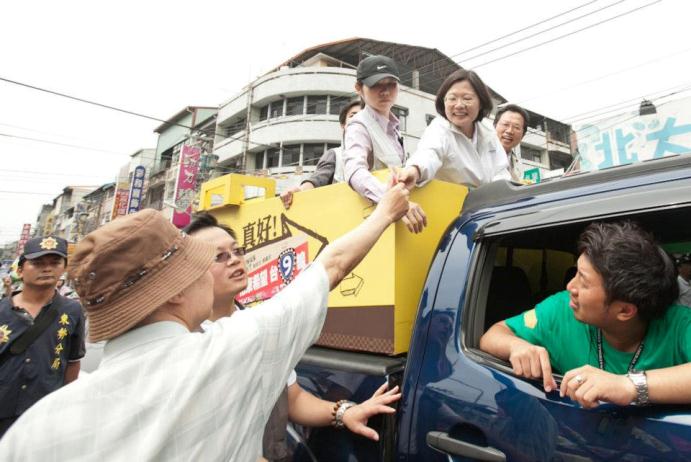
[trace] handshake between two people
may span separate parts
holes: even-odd
[[[409,208],[406,214],[401,218],[409,231],[416,234],[422,232],[427,225],[427,218],[425,213],[421,206],[413,201],[409,201]],[[412,179],[411,168],[417,171],[417,168],[413,167],[398,169],[391,167],[391,176],[389,182],[389,187],[393,187],[399,185],[403,186],[408,191],[412,191],[416,184],[417,178]]]
[[[421,206],[414,202],[408,200],[409,193],[415,185],[415,181],[402,180],[404,172],[408,169],[395,170],[391,167],[391,175],[389,179],[386,192],[380,201],[380,205],[389,195],[388,201],[393,201],[393,195],[397,197],[405,192],[405,197],[407,208],[402,217],[398,217],[395,221],[401,219],[409,231],[416,234],[422,232],[427,225],[427,217]],[[293,202],[295,193],[315,188],[311,183],[307,182],[300,186],[291,188],[283,192],[280,197],[286,209],[290,208]],[[384,206],[388,208],[391,204]]]

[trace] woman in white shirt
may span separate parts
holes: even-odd
[[[495,131],[484,126],[480,122],[492,111],[492,102],[489,91],[478,75],[473,71],[461,69],[451,74],[442,84],[437,94],[435,104],[439,116],[434,119],[426,129],[418,145],[415,153],[406,161],[406,167],[399,172],[398,179],[411,189],[415,185],[421,186],[434,178],[445,181],[461,184],[473,188],[500,179],[510,179],[508,159],[498,142]]]

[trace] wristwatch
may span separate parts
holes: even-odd
[[[637,371],[633,370],[627,374],[627,376],[635,386],[637,394],[636,398],[632,402],[631,404],[637,406],[644,406],[650,404],[649,399],[648,386],[647,381],[647,377],[644,371]]]

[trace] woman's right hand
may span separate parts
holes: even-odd
[[[411,166],[400,169],[398,172],[397,181],[404,184],[408,190],[412,190],[415,186],[417,182],[420,177],[420,173],[418,167],[414,166]]]

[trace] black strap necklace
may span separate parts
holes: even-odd
[[[600,369],[605,370],[605,363],[604,359],[602,333],[601,329],[597,329],[597,336],[598,360]],[[628,367],[628,372],[632,372],[644,348],[644,342],[642,339],[635,352]],[[644,336],[645,339],[645,333]]]

